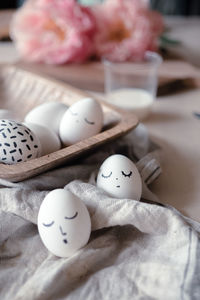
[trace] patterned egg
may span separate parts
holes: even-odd
[[[0,119],[0,161],[7,164],[15,164],[19,162],[23,162],[37,157],[40,155],[41,147],[39,140],[31,130],[22,124],[11,120],[4,119]]]

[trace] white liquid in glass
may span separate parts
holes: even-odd
[[[121,108],[132,111],[137,115],[139,119],[146,117],[150,110],[154,100],[153,96],[148,92],[146,90],[134,88],[124,88],[120,89],[114,90],[108,93],[106,97],[109,102]]]

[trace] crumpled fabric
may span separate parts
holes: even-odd
[[[171,207],[161,205],[158,198],[150,190],[149,185],[161,174],[161,168],[157,154],[159,148],[150,141],[145,127],[141,123],[136,129],[126,136],[91,155],[69,166],[65,166],[19,183],[13,183],[0,179],[0,218],[1,222],[0,247],[0,299],[9,300],[27,299],[31,300],[70,299],[104,300],[121,299],[199,299],[200,291],[200,245],[199,240],[200,224],[185,217]],[[92,231],[88,244],[69,258],[59,258],[50,253],[43,244],[39,236],[37,226],[37,217],[40,205],[48,192],[57,188],[64,188],[76,195],[86,204],[91,217]],[[124,154],[135,162],[141,175],[143,183],[142,201],[136,201],[132,199],[116,199],[109,196],[102,190],[96,187],[95,180],[98,169],[105,158],[115,153]]]

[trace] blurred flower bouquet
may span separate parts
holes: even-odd
[[[26,60],[34,62],[41,62],[49,64],[62,64],[72,62],[83,62],[92,58],[106,58],[113,61],[137,61],[143,59],[145,51],[149,50],[154,51],[158,51],[158,38],[162,32],[164,27],[162,18],[160,14],[149,9],[145,1],[137,0],[107,0],[100,4],[86,7],[73,0],[28,0],[21,9],[16,12],[11,27],[11,35],[21,56]]]

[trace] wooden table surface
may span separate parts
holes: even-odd
[[[166,20],[169,30],[170,36],[181,40],[181,45],[170,52],[190,63],[179,65],[173,61],[166,61],[160,71],[160,95],[155,103],[152,113],[144,122],[148,129],[152,139],[160,145],[161,149],[159,153],[163,172],[156,182],[152,184],[151,189],[159,197],[160,202],[172,205],[186,215],[200,222],[200,186],[199,182],[200,174],[200,120],[194,116],[195,112],[200,113],[200,103],[199,72],[200,62],[200,40],[199,36],[200,30],[200,18],[190,18],[168,17]],[[70,65],[58,67],[26,64],[18,60],[18,56],[12,44],[7,45],[11,52],[9,56],[3,51],[3,43],[0,43],[0,62],[8,61],[17,63],[17,65],[37,73],[46,74],[50,76],[69,83],[81,88],[94,91],[103,91],[103,72],[101,64],[97,63],[80,65]],[[183,90],[179,90],[180,79],[188,84],[188,88]],[[166,89],[161,83],[166,82],[170,82]]]

